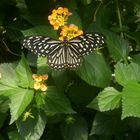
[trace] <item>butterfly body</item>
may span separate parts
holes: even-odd
[[[98,33],[87,33],[87,34],[79,36],[70,40],[63,39],[65,40],[64,41],[56,40],[46,36],[33,36],[25,37],[22,43],[24,47],[28,49],[32,52],[40,56],[46,56],[48,61],[48,64],[51,68],[59,70],[67,69],[71,69],[75,70],[76,69],[81,65],[83,58],[83,56],[87,55],[92,52],[92,51],[98,47],[103,45],[105,43],[105,39],[103,35]]]

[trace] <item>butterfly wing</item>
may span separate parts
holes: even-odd
[[[95,49],[102,46],[105,42],[105,38],[103,34],[99,33],[86,33],[86,34],[79,36],[69,41],[69,42],[73,44],[74,47],[75,45],[75,48],[79,51],[79,55],[82,56],[87,55],[93,51]]]
[[[54,50],[52,50],[48,56],[48,63],[51,68],[59,70],[65,69],[69,68],[67,69],[75,69],[80,66],[82,58],[81,60],[81,58],[78,54],[78,53],[72,45],[68,43],[63,43],[59,44]]]
[[[36,54],[40,56],[46,56],[61,42],[56,40],[55,40],[49,37],[43,36],[28,36],[30,37],[25,37],[22,42],[23,47],[26,48],[35,54]]]
[[[87,33],[87,34],[79,36],[69,41],[64,41],[64,42],[57,40],[55,40],[49,37],[39,36],[32,36],[24,38],[23,43],[22,41],[23,46],[32,52],[40,56],[47,56],[48,60],[48,64],[51,68],[60,70],[68,68],[69,69],[75,69],[79,67],[82,61],[82,56],[86,55],[93,51],[96,48],[103,45],[105,41],[105,39],[103,35],[98,33]]]

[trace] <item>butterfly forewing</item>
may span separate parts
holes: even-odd
[[[54,40],[49,37],[39,36],[28,36],[30,37],[25,37],[23,41],[22,40],[23,47],[27,48],[27,49],[36,54],[40,56],[47,56],[50,52],[52,50],[60,43],[60,41]]]
[[[79,55],[83,56],[88,54],[90,53],[95,49],[102,46],[105,42],[105,38],[103,34],[99,33],[89,33],[82,35],[75,38],[69,41],[74,45],[72,46],[76,46],[74,47],[79,51]]]

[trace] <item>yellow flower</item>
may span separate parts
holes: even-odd
[[[73,24],[68,25],[70,26],[65,26],[63,27],[61,33],[60,31],[60,35],[59,40],[63,40],[62,41],[65,39],[67,40],[71,40],[71,39],[83,34],[83,31],[78,28],[79,27]]]
[[[33,74],[32,76],[35,82],[34,83],[34,89],[37,90],[46,91],[47,89],[47,84],[46,86],[45,82],[48,78],[48,75],[47,74],[41,75]]]
[[[41,91],[46,91],[47,89],[47,87],[45,83],[41,83],[40,87]]]
[[[54,30],[57,30],[61,27],[65,25],[66,25],[67,21],[69,16],[73,14],[69,12],[67,8],[59,7],[58,9],[54,9],[52,12],[52,14],[48,16],[48,19],[50,23],[54,28]]]
[[[0,72],[0,80],[2,78],[2,74]]]
[[[40,82],[35,82],[34,84],[34,88],[35,90],[39,90],[41,85]]]

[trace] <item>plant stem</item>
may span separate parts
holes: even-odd
[[[118,14],[119,26],[121,30],[122,28],[122,24],[121,15],[119,7],[118,0],[116,0],[117,13]],[[123,33],[121,31],[121,36],[123,39]]]

